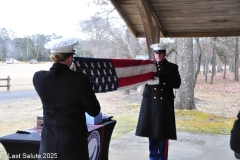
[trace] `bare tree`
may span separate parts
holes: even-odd
[[[100,5],[109,5],[110,3],[110,1],[108,0],[90,0],[94,3]]]
[[[44,61],[46,57],[45,58],[46,54],[46,49],[44,47],[45,44],[49,41],[51,37],[50,36],[46,36],[42,34],[34,34],[36,35],[32,35],[31,38],[32,39],[34,43],[34,47],[33,48],[34,52],[32,52],[29,56],[30,59],[36,59],[42,61]],[[57,37],[54,33],[54,40]]]
[[[218,37],[216,40],[216,52],[221,60],[224,64],[224,70],[223,79],[226,79],[227,63],[229,63],[229,59],[233,57],[233,56],[235,45],[233,41],[233,38],[229,37]]]
[[[235,65],[234,79],[235,81],[239,81],[238,75],[239,61],[239,55],[238,46],[239,48],[238,41],[238,37],[235,37],[235,43],[236,41],[235,50],[235,63],[234,67]]]
[[[212,61],[212,72],[210,84],[213,84],[213,80],[214,76],[216,73],[216,54],[215,49],[216,39],[214,36],[212,43],[212,52],[213,50],[212,54],[213,52]]]
[[[221,60],[217,54],[217,52],[216,54],[216,64],[217,62],[216,72],[221,72],[222,70],[222,64]],[[216,48],[215,47],[215,52],[216,52]]]
[[[95,57],[116,58],[128,58],[135,59],[137,54],[138,55],[143,55],[144,53],[145,48],[143,44],[147,45],[145,44],[147,43],[142,43],[143,41],[138,38],[135,38],[125,25],[117,24],[117,25],[113,22],[111,21],[115,20],[115,19],[108,15],[105,17],[99,14],[96,15],[90,18],[92,19],[80,21],[79,26],[79,30],[87,35],[88,44],[87,41],[83,47],[84,51],[93,52]]]
[[[89,50],[92,54],[93,55],[100,57],[106,57],[106,55],[104,55],[104,51],[105,51],[110,48],[108,43],[111,38],[109,37],[108,32],[110,28],[107,22],[107,20],[100,18],[102,17],[92,16],[90,20],[84,20],[79,23],[80,27],[80,31],[84,32],[86,35],[89,42],[85,48],[85,50]]]
[[[9,36],[9,33],[6,28],[1,28],[0,31],[0,60],[5,60],[5,58],[10,57],[12,57],[11,50],[8,48],[11,47],[11,40]],[[14,56],[13,58],[15,58]]]
[[[203,72],[205,77],[205,81],[207,84],[207,80],[208,76],[207,78],[209,71],[209,61],[211,60],[209,60],[211,56],[210,52],[212,48],[211,45],[210,46],[208,42],[206,43],[204,43],[203,46],[204,58],[205,56],[203,63],[204,68],[204,72]]]
[[[199,52],[198,57],[198,61],[196,70],[195,74],[194,83],[194,88],[195,86],[197,81],[197,77],[200,71],[201,58],[203,53],[201,43],[200,45],[199,38],[195,38],[196,44]]]

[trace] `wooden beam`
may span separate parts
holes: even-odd
[[[146,38],[146,36],[145,32],[137,32],[136,37],[139,38]]]
[[[139,38],[146,38],[146,36],[145,32],[137,32],[136,37]],[[164,37],[161,33],[160,31],[159,39],[160,37],[164,38]],[[153,43],[158,43],[158,41],[157,41]],[[156,39],[156,38],[155,37],[155,39]]]
[[[167,33],[165,35],[165,37],[177,38],[182,37],[227,37],[236,36],[240,36],[240,30],[238,31],[234,31],[230,32],[232,31],[218,32],[180,32],[182,33],[177,32],[173,33],[175,32]]]
[[[125,22],[129,29],[136,38],[136,31],[129,21],[127,17],[122,10],[120,4],[119,6],[118,0],[110,0],[113,5],[119,14]]]
[[[147,0],[135,0],[136,3],[140,14],[142,19],[142,22],[144,29],[146,37],[147,44],[148,48],[148,51],[149,59],[153,59],[154,58],[152,54],[151,55],[152,50],[150,49],[150,45],[154,43],[155,43],[155,39],[154,28],[152,18],[153,16],[150,8],[147,2],[145,1]]]
[[[148,1],[148,0],[145,1],[147,2],[150,9],[153,15],[153,18],[154,26],[158,25],[159,29],[159,32],[161,32],[161,35],[164,35],[165,33],[163,28],[159,20],[156,15],[156,14],[153,9],[151,5]]]
[[[224,31],[226,32],[210,32],[212,33],[208,32],[180,32],[182,33],[176,32],[166,32],[165,36],[161,35],[160,36],[160,37],[164,38],[162,37],[169,38],[174,38],[191,37],[224,37],[231,36],[229,37],[234,36],[240,36],[240,31],[236,31],[230,32]],[[138,32],[136,35],[137,38],[145,38],[146,36],[144,32]]]
[[[154,26],[154,34],[155,42],[153,43],[159,43],[160,41],[160,30],[159,26]]]

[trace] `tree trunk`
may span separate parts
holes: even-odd
[[[221,72],[222,70],[222,66],[221,61],[218,55],[217,56],[217,51],[216,54],[217,58],[216,56],[217,64],[217,71],[215,72]],[[216,51],[216,50],[215,49],[215,51]]]
[[[223,79],[226,79],[226,69],[227,71],[226,66],[227,60],[225,56],[224,67],[224,72]]]
[[[234,79],[235,81],[239,81],[238,76],[238,68],[239,64],[237,63],[239,63],[239,59],[238,46],[238,37],[236,37],[236,41],[235,52],[235,68]]]
[[[205,83],[207,83],[207,78],[209,77],[207,77],[209,70],[209,63],[206,57],[205,68],[205,73],[204,71],[205,79]],[[206,52],[206,54],[207,54],[207,53]]]
[[[229,62],[229,70],[230,72],[234,72],[235,66],[235,57],[231,57],[230,61]]]
[[[209,53],[205,52],[206,56],[205,54],[205,59],[204,72],[205,79],[205,83],[207,83],[207,76],[209,71],[209,67],[208,54]]]
[[[179,72],[181,76],[181,87],[177,90],[175,102],[175,108],[180,109],[189,109],[187,110],[195,109],[194,96],[194,76],[193,49],[193,38],[180,38],[178,42],[182,42],[180,43],[178,43],[178,56]]]
[[[200,69],[201,60],[202,52],[202,48],[199,41],[199,38],[196,38],[196,43],[199,49],[200,54],[199,52],[199,54],[197,68],[195,75],[194,82],[194,88],[195,86],[197,81],[197,77],[199,73]]]
[[[214,76],[216,73],[216,55],[215,46],[216,38],[214,38],[213,45],[213,51],[212,64],[212,71],[210,84],[213,84],[213,80]]]

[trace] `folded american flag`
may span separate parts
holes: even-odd
[[[112,59],[92,58],[74,57],[73,62],[75,66],[75,70],[78,72],[84,73],[90,76],[92,85],[93,85],[93,89],[96,93],[100,93],[114,91],[124,89],[129,89],[143,84],[154,78],[156,72],[156,68],[152,60],[146,60],[124,59]]]

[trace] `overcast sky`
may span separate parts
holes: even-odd
[[[36,33],[48,35],[54,33],[58,35],[62,35],[64,37],[69,37],[73,36],[81,39],[81,33],[76,29],[76,25],[80,20],[85,19],[89,19],[97,11],[98,7],[92,4],[88,7],[87,4],[88,0],[0,0],[0,28],[5,28],[9,31],[10,29],[14,31],[17,36],[22,37],[22,36],[36,34]]]

